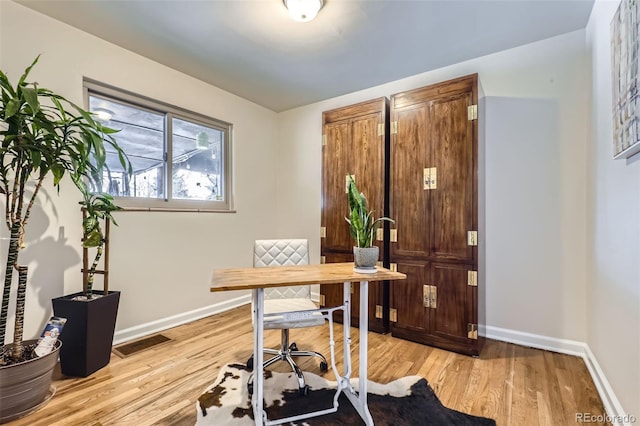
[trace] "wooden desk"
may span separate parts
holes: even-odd
[[[368,282],[375,281],[406,279],[406,275],[379,267],[375,274],[361,274],[353,271],[353,263],[334,263],[330,264],[268,267],[264,268],[238,268],[214,270],[210,291],[253,290],[254,358],[254,391],[252,397],[255,424],[270,426],[331,413],[337,411],[337,395],[342,391],[356,409],[367,425],[373,425],[373,420],[367,406],[367,357],[368,335]],[[329,320],[331,329],[332,366],[338,382],[334,407],[328,409],[293,417],[269,421],[263,408],[263,354],[264,288],[274,287],[319,284],[339,284],[343,282],[344,305],[332,308],[322,308],[304,313],[320,312]],[[351,352],[350,325],[351,295],[350,286],[352,282],[360,282],[360,303],[359,334],[360,338],[359,365],[359,393],[350,384],[351,371]],[[333,343],[332,315],[334,310],[343,310],[344,372],[339,375],[335,362]]]

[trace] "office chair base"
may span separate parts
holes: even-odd
[[[289,334],[287,329],[282,329],[282,344],[279,350],[265,348],[264,352],[275,356],[263,362],[263,369],[278,361],[282,360],[288,363],[295,374],[298,381],[298,386],[300,395],[305,396],[308,391],[308,387],[305,383],[303,373],[293,359],[293,357],[300,356],[311,356],[320,358],[320,370],[324,372],[328,371],[328,364],[326,358],[320,353],[313,351],[300,351],[294,341],[289,346]],[[247,383],[249,394],[253,393],[253,374],[252,372]],[[253,371],[254,361],[253,353],[246,363],[247,368]]]

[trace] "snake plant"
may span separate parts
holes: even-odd
[[[344,218],[349,224],[350,233],[354,240],[357,247],[364,248],[373,246],[373,243],[377,230],[383,221],[387,221],[395,223],[392,219],[385,217],[381,217],[375,220],[373,210],[369,211],[367,205],[367,201],[365,195],[359,191],[352,176],[349,176],[348,193],[349,216]]]

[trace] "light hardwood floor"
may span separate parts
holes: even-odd
[[[250,307],[246,306],[161,332],[174,340],[123,359],[113,354],[109,365],[87,378],[66,378],[55,372],[56,395],[45,407],[30,416],[11,422],[10,426],[31,425],[136,425],[193,425],[196,421],[196,399],[215,379],[221,366],[228,363],[246,361],[251,352],[252,334]],[[473,358],[374,333],[369,333],[369,379],[383,383],[408,375],[420,375],[427,379],[442,402],[448,407],[472,414],[494,418],[498,425],[528,426],[543,425],[555,426],[576,424],[576,413],[604,414],[603,406],[584,362],[580,358],[489,340],[479,358]],[[329,355],[327,326],[302,330],[292,330],[292,339],[301,348],[312,348]],[[277,347],[280,336],[278,331],[266,331],[265,346]],[[321,374],[315,360],[305,359],[299,363],[303,369]],[[352,338],[357,349],[358,342],[357,329],[352,329]],[[277,371],[287,371],[286,363],[277,363]],[[341,342],[342,334],[337,332],[336,341]],[[341,354],[341,346],[336,344],[336,353]],[[354,360],[357,375],[357,353]]]

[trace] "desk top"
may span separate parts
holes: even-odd
[[[282,266],[251,268],[214,269],[210,292],[289,286],[316,284],[335,284],[347,282],[376,281],[406,279],[405,274],[378,267],[376,273],[370,274],[357,273],[353,271],[353,263],[334,263],[314,265]]]

